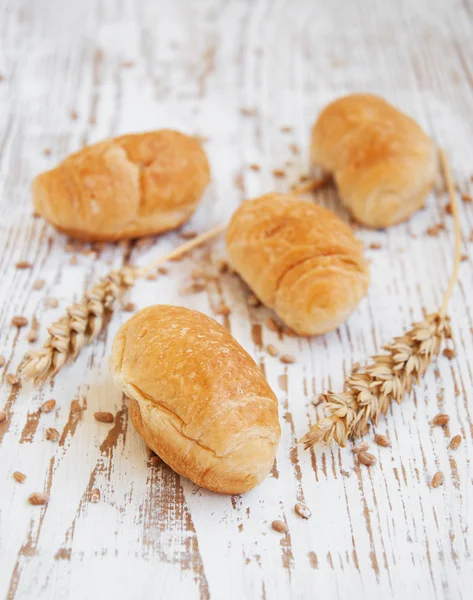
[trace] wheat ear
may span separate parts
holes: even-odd
[[[458,203],[448,162],[444,151],[440,150],[440,161],[451,204],[455,230],[455,246],[453,270],[439,311],[427,316],[424,321],[414,324],[411,329],[388,345],[384,347],[386,354],[374,356],[368,364],[350,375],[345,382],[344,391],[339,393],[329,392],[323,395],[325,414],[301,440],[306,449],[319,442],[328,443],[334,441],[343,447],[348,439],[362,436],[369,430],[370,422],[376,425],[380,416],[386,414],[392,401],[402,402],[406,394],[410,393],[414,384],[424,375],[434,357],[438,355],[445,339],[451,337],[449,319],[446,315],[446,310],[458,276],[458,271],[461,259],[461,234],[458,211]]]

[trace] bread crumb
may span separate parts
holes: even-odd
[[[151,272],[146,275],[146,280],[151,281],[155,281],[157,280],[157,276],[156,273],[153,273]]]
[[[300,149],[298,145],[293,143],[289,145],[289,149],[294,156],[299,156],[300,154]]]
[[[93,503],[98,503],[101,497],[100,490],[96,488],[91,492],[90,497],[90,501]]]
[[[158,273],[163,275],[167,275],[169,272],[168,268],[161,266],[162,267],[158,267]]]
[[[256,172],[260,171],[261,168],[259,164],[253,163],[249,165],[249,167],[250,169]]]
[[[473,202],[473,196],[472,196],[469,194],[463,194],[462,193],[461,198],[464,202],[469,203]]]
[[[280,169],[274,169],[273,171],[273,175],[277,178],[282,178],[286,177],[286,174],[284,170]]]
[[[70,113],[70,118],[75,121],[76,120],[77,120],[79,115],[78,114],[76,110],[72,110]]]
[[[124,304],[123,309],[126,312],[132,312],[136,311],[136,304],[132,302],[128,302]]]
[[[78,257],[75,255],[71,257],[69,261],[69,265],[74,266],[78,264]]]
[[[5,357],[2,355],[0,355],[0,368],[4,366],[6,361],[5,362]]]
[[[450,215],[454,214],[453,213],[453,210],[451,202],[450,202],[445,205],[445,212]]]
[[[468,255],[464,254],[462,256],[461,254],[460,261],[463,262],[468,261]]]
[[[382,245],[378,242],[372,242],[369,244],[369,248],[373,250],[381,249],[382,247]]]
[[[294,129],[290,126],[285,126],[281,127],[281,132],[286,133],[291,133],[293,130]]]
[[[48,157],[51,156],[52,152],[51,148],[47,148],[49,147],[43,149],[43,155]]]
[[[438,223],[440,224],[433,225],[426,229],[425,233],[429,236],[436,237],[439,235],[440,231],[442,231],[445,229],[445,225],[442,223]]]

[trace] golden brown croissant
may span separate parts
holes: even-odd
[[[201,313],[181,307],[158,305],[141,310],[122,326],[114,340],[110,362],[110,368],[115,384],[130,398],[130,412],[133,423],[146,444],[177,472],[203,487],[220,493],[239,494],[251,489],[263,480],[272,468],[280,436],[277,400],[259,368],[232,336],[219,324]]]
[[[273,309],[288,326],[301,335],[321,334],[333,330],[346,320],[367,292],[369,282],[368,265],[363,255],[363,246],[353,235],[352,231],[332,212],[322,207],[289,195],[273,193],[243,203],[232,217],[227,232],[227,248],[231,264],[264,304]]]
[[[180,226],[192,215],[210,179],[210,170],[206,155],[197,139],[172,130],[160,130],[153,132],[121,136],[87,147],[65,159],[59,166],[36,177],[33,183],[33,197],[35,210],[59,230],[79,239],[90,241],[110,241],[158,233]]]
[[[352,94],[334,101],[323,110],[312,130],[311,157],[312,163],[333,174],[341,199],[358,221],[373,228],[390,226],[406,219],[425,204],[426,199],[435,182],[437,163],[436,150],[433,143],[416,122],[379,97],[369,94]]]

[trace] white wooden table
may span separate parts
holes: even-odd
[[[231,307],[230,331],[263,367],[280,401],[282,439],[273,474],[255,490],[239,498],[208,493],[152,460],[128,418],[127,405],[110,380],[106,363],[113,335],[129,314],[116,312],[105,335],[82,353],[77,363],[61,372],[52,387],[10,386],[5,375],[15,372],[27,347],[27,329],[18,330],[9,324],[14,314],[39,319],[41,340],[49,324],[100,275],[127,259],[141,265],[182,242],[176,231],[138,246],[108,246],[98,256],[66,253],[66,238],[32,215],[29,187],[33,177],[83,145],[126,132],[172,127],[207,138],[206,147],[213,167],[213,183],[188,228],[201,232],[227,219],[242,200],[274,189],[284,191],[307,170],[309,129],[319,111],[330,99],[355,90],[378,92],[417,119],[448,152],[461,190],[473,193],[473,5],[471,0],[363,1],[225,0],[0,0],[0,352],[7,360],[1,371],[0,406],[8,415],[0,430],[0,597],[11,599],[254,599],[470,598],[473,581],[473,442],[472,242],[473,203],[461,206],[465,259],[451,307],[457,358],[441,357],[412,397],[393,409],[377,430],[392,437],[392,449],[370,446],[379,461],[372,469],[356,467],[350,447],[305,451],[296,443],[317,417],[311,400],[330,386],[338,390],[351,363],[367,357],[422,316],[422,309],[436,310],[451,268],[452,224],[444,212],[446,196],[432,194],[426,207],[407,223],[386,231],[356,230],[365,244],[381,243],[381,250],[366,250],[373,266],[370,292],[348,323],[332,334],[312,339],[280,338],[265,326],[270,311],[246,306],[247,288],[234,276],[227,274],[201,294],[182,295],[193,268],[225,256],[221,240],[171,266],[169,275],[136,284],[130,299],[139,307],[159,302],[184,304],[212,315],[222,298]],[[297,357],[296,365],[283,365],[263,351],[268,342]],[[332,189],[325,189],[315,197],[348,219]],[[26,497],[39,490],[52,498],[46,509],[29,505]],[[440,411],[450,414],[449,428],[431,428],[429,422]],[[100,410],[116,414],[114,426],[95,422],[93,412]],[[276,517],[288,521],[289,535],[277,534],[269,525]],[[302,501],[313,510],[306,522],[294,513],[294,503]],[[437,237],[425,236],[425,229],[444,220],[447,229]],[[446,484],[435,490],[428,486],[433,473],[442,470]],[[57,444],[44,439],[46,427],[56,427],[62,436]],[[41,402],[57,399],[57,410],[39,415]],[[448,449],[450,437],[461,433],[464,441],[456,452]],[[28,475],[23,486],[12,478],[14,470]],[[32,269],[15,269],[19,260],[31,261]],[[31,288],[38,278],[47,281],[41,292]],[[276,179],[272,170],[283,168],[288,177]],[[89,501],[94,489],[101,491],[99,503]],[[58,308],[48,308],[47,298],[58,298]],[[75,398],[83,409],[77,413],[70,409]],[[262,165],[259,173],[248,168],[251,163]]]

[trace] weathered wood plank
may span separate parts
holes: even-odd
[[[303,451],[297,442],[317,416],[311,400],[328,387],[339,388],[351,364],[368,356],[439,303],[450,271],[453,233],[444,194],[431,195],[427,207],[407,223],[386,231],[356,230],[366,245],[378,241],[382,249],[366,251],[373,264],[370,294],[350,320],[336,332],[309,340],[284,336],[267,328],[268,310],[246,306],[248,290],[234,275],[224,274],[202,294],[183,295],[196,265],[208,268],[225,255],[222,240],[170,266],[170,274],[137,283],[130,296],[139,308],[156,302],[179,303],[213,315],[222,300],[232,309],[228,318],[216,315],[261,365],[279,398],[283,437],[273,474],[257,489],[242,497],[220,497],[197,488],[152,459],[128,419],[127,406],[109,380],[106,362],[114,334],[128,314],[117,312],[105,334],[50,386],[37,390],[8,385],[5,374],[14,372],[28,346],[27,331],[10,327],[12,315],[24,315],[40,322],[40,337],[66,306],[102,274],[126,260],[143,264],[181,242],[176,232],[139,246],[109,246],[95,257],[66,250],[67,240],[31,214],[29,187],[33,176],[84,144],[129,131],[172,126],[204,137],[213,168],[213,184],[188,228],[201,231],[226,220],[243,199],[276,189],[284,191],[307,170],[308,131],[324,103],[345,92],[364,90],[380,93],[416,118],[449,153],[460,190],[472,194],[473,123],[473,7],[470,1],[332,2],[245,0],[82,1],[4,0],[0,8],[0,274],[0,352],[7,360],[0,372],[0,404],[8,418],[0,427],[0,597],[12,598],[170,597],[203,598],[311,598],[318,594],[336,598],[467,598],[473,580],[471,488],[473,363],[472,258],[473,203],[461,205],[465,256],[451,310],[457,357],[450,361],[443,356],[402,408],[395,406],[378,428],[391,437],[393,449],[371,446],[379,462],[369,470],[355,465],[350,448]],[[348,219],[333,189],[323,189],[314,198]],[[264,351],[268,343],[297,357],[295,365],[283,365]],[[44,510],[25,502],[32,491],[47,491],[52,499]],[[451,416],[449,427],[431,429],[429,422],[440,409]],[[117,416],[112,426],[95,422],[94,411],[109,410]],[[276,517],[288,522],[289,534],[283,538],[269,527]],[[293,512],[296,501],[309,505],[313,516],[306,522]],[[445,473],[445,485],[433,491],[428,483],[437,469]],[[443,220],[448,228],[437,237],[425,236],[426,228]],[[57,445],[44,439],[45,427],[53,426],[62,434]],[[58,409],[49,414],[39,414],[41,402],[55,397]],[[464,439],[458,451],[448,450],[449,438],[459,432]],[[16,469],[28,475],[23,486],[12,480]],[[30,271],[13,268],[20,259],[32,262]],[[45,299],[58,298],[59,308],[47,308]],[[32,288],[38,278],[47,282],[41,291]],[[274,177],[273,169],[285,169],[286,178]],[[94,490],[100,490],[100,501],[91,502]]]

